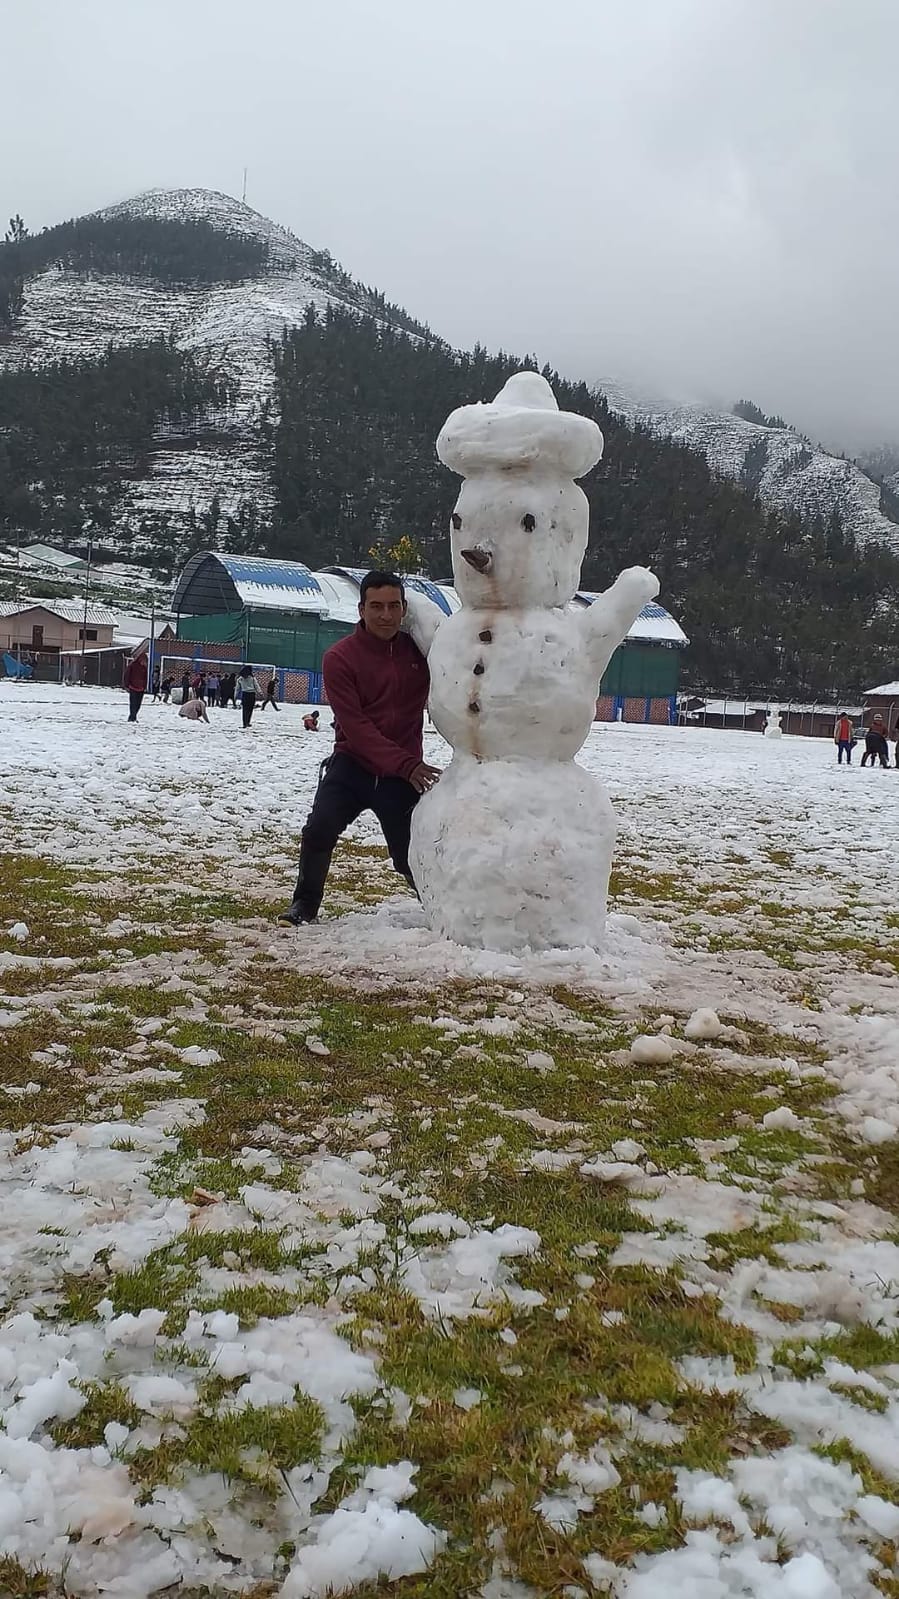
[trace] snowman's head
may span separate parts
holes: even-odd
[[[587,417],[560,411],[549,384],[538,374],[528,371],[512,376],[492,404],[463,406],[450,415],[439,436],[436,447],[442,461],[465,477],[450,523],[455,587],[465,605],[495,608],[565,605],[576,592],[587,541],[589,514],[586,498],[574,481],[600,459],[604,442],[598,426]]]

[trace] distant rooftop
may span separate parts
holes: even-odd
[[[22,547],[21,554],[29,560],[64,568],[73,567],[86,567],[87,563],[80,557],[40,543]]]
[[[42,609],[70,623],[84,624],[85,610],[83,599],[63,599],[27,598],[20,601],[0,601],[0,615],[8,617],[22,614],[37,609]],[[118,620],[118,613],[104,606],[87,604],[87,622],[92,625],[116,627]]]

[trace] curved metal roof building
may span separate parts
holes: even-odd
[[[333,566],[316,573],[300,562],[222,552],[210,551],[194,555],[182,570],[171,606],[177,614],[202,616],[233,612],[265,610],[307,613],[352,626],[358,618],[358,588],[368,568]],[[653,601],[644,607],[626,637],[632,642],[662,644],[672,648],[684,647],[689,641],[679,625],[664,608]],[[461,603],[453,587],[419,576],[405,576],[406,587],[424,596],[448,616],[459,609]],[[593,603],[597,596],[595,592],[580,590],[571,603],[576,609]]]

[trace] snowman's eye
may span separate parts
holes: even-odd
[[[536,518],[530,513],[526,513],[521,519],[521,525],[524,530],[528,532],[533,531],[536,525]]]
[[[453,512],[451,518],[453,528],[458,532],[462,526],[462,518],[457,512]]]

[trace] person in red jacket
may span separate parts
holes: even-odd
[[[147,687],[148,675],[148,661],[146,652],[140,649],[128,662],[124,675],[124,686],[129,692],[129,722],[136,722]]]
[[[394,867],[414,887],[408,857],[412,813],[421,795],[437,781],[440,770],[423,762],[423,719],[429,691],[428,665],[410,636],[401,630],[407,602],[401,577],[385,571],[368,572],[360,585],[359,622],[354,632],[329,648],[323,658],[324,685],[335,720],[335,747],[323,767],[313,806],[302,832],[299,872],[292,903],[279,919],[294,925],[316,921],[334,848],[340,835],[363,811],[371,809],[379,820]]]

